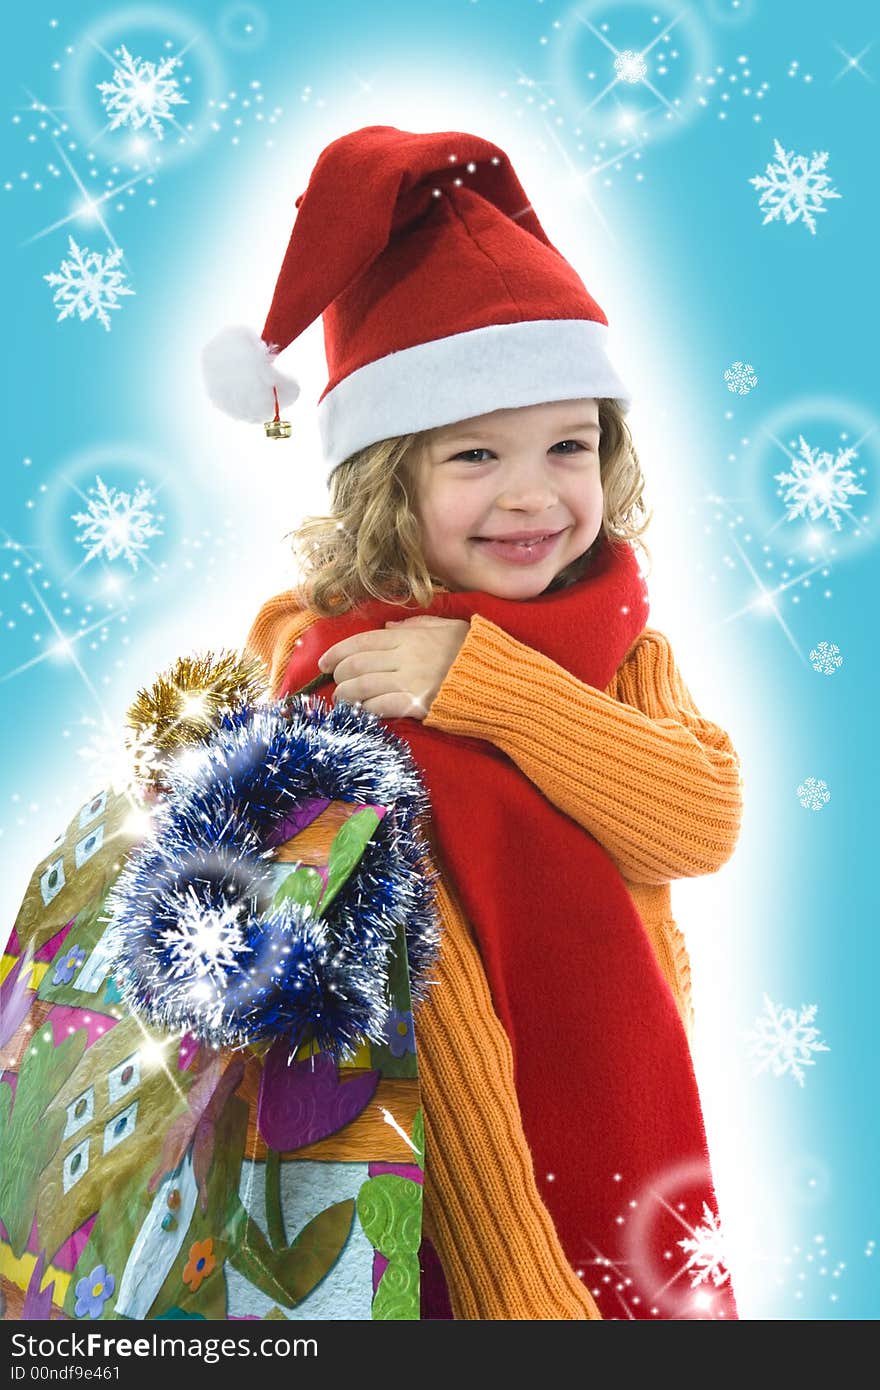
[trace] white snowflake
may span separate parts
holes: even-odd
[[[824,780],[808,777],[797,789],[797,794],[803,807],[817,811],[830,801],[830,792]]]
[[[811,650],[809,656],[815,670],[820,673],[827,675],[833,675],[843,662],[839,647],[835,644],[822,641],[815,648]]]
[[[617,55],[614,62],[614,70],[619,80],[633,85],[641,81],[646,76],[647,66],[641,54],[629,50],[625,50]]]
[[[723,376],[729,391],[743,395],[747,394],[759,383],[752,364],[745,364],[740,361],[736,361],[724,371]]]
[[[841,513],[851,517],[852,509],[851,497],[866,494],[855,482],[856,474],[848,465],[858,456],[855,448],[839,449],[836,455],[809,446],[804,437],[800,436],[800,453],[792,458],[792,470],[775,475],[775,480],[784,485],[777,490],[787,507],[786,521],[808,515],[811,521],[826,517],[837,531],[841,529]]]
[[[750,1055],[761,1059],[754,1069],[754,1076],[769,1068],[775,1077],[790,1073],[802,1088],[804,1084],[803,1067],[815,1065],[814,1053],[831,1049],[820,1040],[820,1030],[813,1025],[818,1005],[801,1006],[800,1012],[774,1004],[766,994],[764,998],[765,1013],[756,1019],[754,1028],[745,1036],[750,1044]]]
[[[220,907],[207,908],[199,899],[192,884],[190,884],[175,923],[162,932],[160,938],[162,949],[169,951],[171,959],[170,978],[190,977],[195,993],[213,985],[215,989],[225,988],[227,971],[240,968],[240,957],[251,949],[247,944],[240,924],[241,908],[239,904],[226,902]]]
[[[156,518],[150,508],[156,503],[151,490],[144,485],[138,485],[132,497],[129,493],[105,485],[99,475],[95,478],[97,495],[89,498],[87,512],[74,514],[71,519],[80,527],[77,539],[87,549],[86,562],[99,555],[111,561],[122,555],[133,570],[137,570],[138,563],[147,551],[149,538],[163,534],[161,529],[153,524]]]
[[[125,284],[125,274],[117,268],[122,257],[122,250],[118,249],[104,257],[99,253],[80,248],[69,235],[69,258],[62,261],[60,272],[50,272],[43,277],[49,284],[55,286],[54,304],[63,306],[57,320],[59,322],[76,312],[82,321],[95,315],[108,332],[111,324],[108,311],[120,308],[117,300],[120,295],[132,295],[136,292]]]
[[[163,59],[158,64],[132,57],[124,44],[119,51],[122,61],[114,70],[112,80],[98,84],[105,110],[112,116],[109,129],[113,130],[126,123],[135,131],[148,123],[153,134],[161,141],[164,131],[160,122],[173,120],[172,106],[188,103],[179,90],[177,80],[170,75],[181,62],[177,57]]]
[[[691,1278],[691,1289],[711,1279],[715,1287],[721,1287],[729,1278],[729,1272],[726,1267],[723,1236],[718,1218],[704,1201],[703,1206],[704,1224],[694,1229],[693,1237],[678,1241],[678,1245],[686,1252],[691,1252],[684,1269],[693,1271]]]
[[[139,794],[141,784],[157,772],[163,760],[155,742],[155,729],[151,727],[136,731],[128,728],[124,730],[108,729],[97,726],[88,743],[77,750],[89,768],[91,785],[111,787],[120,794]]]
[[[756,188],[762,190],[758,206],[768,208],[762,226],[782,215],[788,225],[801,217],[813,236],[816,230],[814,214],[826,211],[824,200],[843,196],[830,187],[830,177],[823,172],[828,159],[828,152],[814,153],[810,158],[785,151],[779,141],[774,140],[777,163],[767,163],[765,174],[753,177],[748,181]]]

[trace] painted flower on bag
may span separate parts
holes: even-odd
[[[213,1239],[209,1238],[203,1241],[196,1241],[191,1247],[188,1260],[182,1274],[183,1282],[187,1284],[192,1292],[196,1292],[204,1279],[208,1277],[216,1267],[216,1262],[213,1252]]]
[[[53,978],[53,985],[68,984],[85,960],[86,953],[83,947],[75,946],[64,954],[55,967]]]
[[[105,1265],[100,1264],[89,1275],[79,1280],[76,1285],[76,1300],[74,1312],[77,1317],[90,1317],[95,1320],[100,1317],[105,1303],[115,1292],[115,1278],[107,1272]]]
[[[389,1017],[387,1028],[388,1045],[392,1055],[398,1059],[406,1053],[416,1053],[413,1016],[411,1011],[404,1011],[392,1008]]]

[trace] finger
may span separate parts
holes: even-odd
[[[391,626],[404,625],[408,623],[429,623],[434,624],[441,623],[445,623],[450,620],[431,614],[421,614],[402,620],[390,620],[385,626]]]
[[[390,647],[384,651],[373,650],[353,653],[345,656],[338,661],[334,669],[334,679],[337,685],[362,675],[377,672],[386,672],[396,670],[399,664],[399,653]]]
[[[332,699],[334,704],[341,700],[351,704],[363,703],[372,698],[393,693],[398,683],[395,672],[372,672],[336,684]]]
[[[404,718],[409,717],[422,720],[425,716],[425,710],[423,706],[406,692],[392,692],[392,693],[367,700],[362,702],[361,707],[368,712],[378,715],[384,718]]]
[[[390,635],[383,630],[367,630],[335,643],[320,656],[317,663],[320,670],[333,670],[342,658],[356,652],[388,646]]]

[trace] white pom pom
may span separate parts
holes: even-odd
[[[268,421],[276,414],[273,387],[277,390],[280,407],[292,404],[300,395],[300,387],[294,379],[282,375],[274,366],[276,355],[271,353],[266,343],[252,328],[242,325],[225,327],[203,348],[202,357],[203,376],[209,397],[216,406],[234,418],[256,423]]]

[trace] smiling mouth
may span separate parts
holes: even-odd
[[[484,543],[491,543],[520,546],[526,548],[540,544],[559,535],[562,531],[556,531],[515,540],[502,537],[472,537],[473,540]]]

